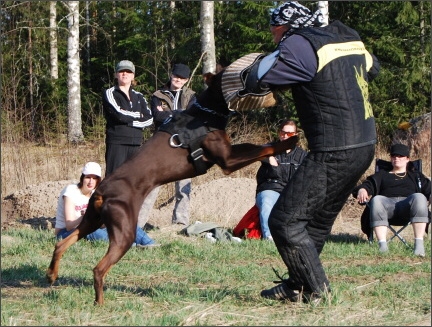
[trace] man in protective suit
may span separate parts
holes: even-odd
[[[299,167],[291,182],[284,188],[270,215],[269,227],[276,246],[288,270],[288,279],[281,279],[276,286],[261,292],[262,297],[276,300],[303,301],[319,301],[323,294],[330,291],[330,285],[319,257],[336,218],[356,184],[373,160],[376,140],[375,122],[368,94],[368,83],[378,74],[379,64],[376,58],[367,51],[357,32],[338,21],[323,27],[323,17],[320,11],[313,12],[296,2],[286,2],[271,12],[270,29],[277,47],[271,57],[276,59],[269,70],[258,66],[252,67],[245,81],[246,89],[242,93],[257,93],[291,88],[301,127],[304,131],[310,151]]]

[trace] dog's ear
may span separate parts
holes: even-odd
[[[212,84],[213,78],[216,75],[210,72],[207,73],[203,74],[203,78],[206,85],[209,86]]]

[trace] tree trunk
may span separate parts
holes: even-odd
[[[329,19],[329,13],[328,6],[329,8],[328,1],[318,1],[318,7],[321,11],[324,17],[325,22],[324,26],[328,25]]]
[[[80,142],[84,140],[81,126],[82,122],[81,117],[81,107],[80,84],[80,67],[79,44],[79,1],[68,1],[67,5],[69,9],[68,20],[68,26],[69,32],[67,49],[68,59],[68,137],[68,141],[75,143]]]
[[[56,8],[56,1],[50,1],[50,62],[51,70],[50,72],[51,78],[57,80],[58,78],[58,53],[57,32],[57,26],[56,19],[57,15]]]
[[[201,1],[201,12],[200,16],[201,26],[201,51],[203,55],[203,66],[202,70],[203,74],[210,72],[212,73],[216,73],[216,62],[215,49],[214,26],[214,1]]]
[[[36,109],[34,105],[34,95],[33,82],[34,84],[33,77],[33,47],[32,32],[33,22],[30,18],[28,25],[29,26],[28,33],[28,56],[29,78],[29,101],[31,120],[31,132],[30,139],[34,140],[36,129],[36,124],[35,119],[36,113]],[[28,3],[29,8],[31,8],[31,2]]]
[[[86,12],[86,45],[85,50],[86,48],[86,54],[85,58],[86,62],[86,68],[85,66],[86,74],[87,86],[90,90],[91,86],[90,80],[91,78],[91,58],[90,37],[90,21],[89,6],[89,2],[90,1],[86,0],[85,4]]]
[[[170,6],[169,4],[170,10],[170,14],[168,20],[169,18],[170,23],[169,25],[171,29],[176,29],[175,24],[173,19],[173,15],[175,10],[175,5],[176,7],[175,1],[170,1]],[[174,50],[176,47],[175,37],[172,35],[171,34],[169,44],[169,48],[170,50]]]

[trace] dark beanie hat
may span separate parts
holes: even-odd
[[[398,155],[406,157],[409,157],[410,155],[410,151],[408,147],[406,145],[402,144],[395,144],[391,146],[390,153],[391,156]]]
[[[190,70],[188,66],[183,64],[175,64],[173,69],[172,74],[178,76],[182,78],[189,78],[190,76]]]

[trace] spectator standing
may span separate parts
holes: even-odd
[[[424,237],[427,223],[429,222],[428,201],[431,195],[431,181],[424,175],[420,172],[408,169],[410,162],[410,150],[405,144],[393,144],[390,149],[390,153],[392,168],[389,172],[383,169],[370,176],[361,184],[354,189],[353,196],[362,204],[368,202],[371,195],[372,197],[369,203],[370,213],[370,227],[373,228],[377,238],[380,252],[388,252],[388,247],[386,238],[387,234],[387,227],[393,220],[403,222],[407,222],[411,221],[414,233],[414,255],[425,257],[424,242]]]
[[[269,217],[269,228],[279,253],[288,270],[289,279],[282,279],[275,287],[261,291],[261,297],[278,300],[318,302],[322,295],[331,291],[330,284],[320,259],[320,255],[327,237],[330,233],[335,220],[358,181],[370,165],[374,157],[376,138],[375,122],[368,94],[368,83],[378,74],[379,66],[377,59],[367,51],[357,32],[339,21],[323,26],[323,16],[319,9],[315,13],[294,0],[282,4],[271,12],[270,31],[277,46],[275,53],[277,60],[260,80],[250,73],[246,79],[247,92],[254,93],[291,88],[292,94],[299,120],[307,140],[309,152],[279,197]]]
[[[95,162],[87,162],[83,168],[79,183],[66,186],[60,193],[58,201],[55,224],[55,234],[57,239],[65,238],[71,234],[80,223],[87,208],[89,200],[94,191],[101,182],[101,168],[99,164]],[[136,232],[136,236],[134,245],[138,247],[152,247],[160,245],[150,238],[146,232],[137,226]],[[100,240],[105,241],[109,241],[108,232],[104,226],[91,233],[86,236],[86,240],[93,241]]]
[[[172,116],[175,111],[182,111],[190,107],[196,100],[196,93],[185,85],[189,80],[191,72],[189,66],[179,63],[174,65],[173,69],[168,82],[154,93],[151,98],[151,111],[153,116],[156,129],[168,118]],[[185,179],[175,182],[175,206],[173,210],[172,220],[172,224],[188,225],[190,216],[190,203],[191,179]],[[138,225],[143,226],[147,220],[153,207],[160,189],[160,186],[151,191],[144,201],[144,205],[139,218]]]
[[[308,153],[297,145],[294,149],[289,149],[284,153],[268,157],[261,161],[261,165],[256,174],[257,183],[256,196],[256,204],[259,210],[259,214],[262,238],[269,240],[273,240],[269,229],[268,222],[270,213],[280,194],[294,174],[306,155]],[[298,135],[296,122],[290,120],[284,120],[279,126],[278,133],[279,141],[283,141],[293,136]]]
[[[143,94],[134,89],[135,66],[130,60],[122,60],[117,64],[115,72],[116,80],[116,85],[104,91],[102,96],[103,104],[103,110],[106,121],[106,150],[105,154],[106,166],[105,177],[109,175],[136,152],[137,152],[143,141],[143,132],[144,128],[149,127],[153,124],[153,119],[149,108]]]

